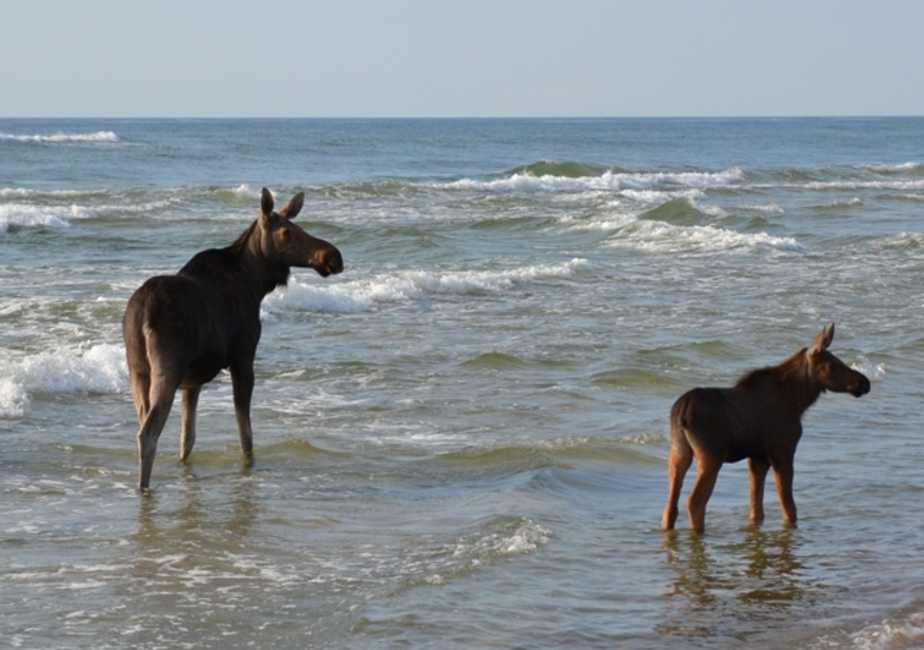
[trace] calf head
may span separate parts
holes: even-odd
[[[834,334],[834,323],[825,328],[816,337],[806,351],[806,357],[808,364],[810,376],[820,385],[823,390],[830,390],[834,392],[847,392],[857,397],[867,394],[871,389],[869,379],[861,373],[850,368],[827,349],[832,341]]]
[[[262,188],[261,211],[258,222],[260,249],[262,255],[273,263],[285,267],[304,267],[311,268],[324,277],[343,271],[343,264],[340,251],[327,241],[312,236],[291,221],[300,211],[304,203],[304,193],[297,194],[280,210],[274,212],[274,198],[267,188]]]

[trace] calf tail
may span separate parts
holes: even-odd
[[[149,394],[151,369],[147,346],[147,335],[149,329],[146,322],[146,310],[137,292],[130,300],[123,318],[122,326],[126,357],[130,378],[132,394],[138,415],[139,422],[143,422],[150,408]]]
[[[687,437],[684,405],[685,401],[683,397],[673,404],[670,417],[671,439],[671,448],[668,463],[668,499],[662,517],[661,526],[663,530],[673,530],[678,514],[678,503],[685,474],[693,462],[694,452]]]
[[[691,411],[692,401],[688,393],[680,398],[673,404],[670,415],[670,423],[672,446],[678,446],[681,448],[691,448],[687,436],[692,423]]]

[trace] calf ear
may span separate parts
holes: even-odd
[[[809,348],[809,354],[811,355],[819,353],[827,349],[833,340],[835,327],[834,322],[831,325],[823,329],[814,339]]]
[[[288,204],[279,211],[279,214],[290,220],[297,216],[303,206],[305,196],[303,192],[296,195],[290,200]]]
[[[273,214],[274,202],[273,196],[268,189],[264,187],[262,190],[261,205],[261,213],[263,217],[268,217]]]

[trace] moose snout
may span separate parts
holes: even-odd
[[[870,392],[871,386],[869,379],[862,374],[857,381],[848,389],[853,396],[858,398]]]
[[[314,262],[312,266],[322,277],[326,277],[332,274],[337,274],[342,272],[343,268],[343,263],[340,251],[335,247],[331,246],[316,253]]]

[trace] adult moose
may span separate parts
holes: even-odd
[[[259,312],[262,299],[277,286],[286,286],[292,266],[314,268],[323,277],[343,271],[341,252],[329,242],[313,237],[291,221],[303,207],[304,193],[296,194],[286,206],[275,212],[272,194],[263,188],[260,215],[230,247],[199,252],[176,275],[158,276],[147,280],[130,298],[123,319],[123,333],[134,401],[138,413],[139,489],[148,490],[158,439],[169,415],[176,391],[182,389],[181,459],[186,459],[194,446],[196,410],[201,387],[225,368],[230,368],[235,409],[242,451],[252,457],[250,406],[254,382],[253,362],[261,333]]]
[[[682,395],[673,405],[670,416],[671,448],[668,464],[669,495],[662,519],[662,530],[673,529],[678,513],[678,501],[684,477],[694,458],[697,462],[697,478],[687,504],[689,516],[693,530],[700,534],[704,532],[706,504],[712,493],[721,465],[749,458],[750,486],[750,520],[756,524],[764,520],[763,499],[765,481],[769,468],[773,468],[785,525],[796,526],[796,509],[792,489],[794,452],[802,433],[801,416],[824,391],[848,392],[858,398],[870,391],[870,382],[864,375],[851,369],[827,350],[834,336],[833,322],[815,338],[809,347],[804,348],[779,365],[762,368],[745,375],[733,388],[696,388]]]

